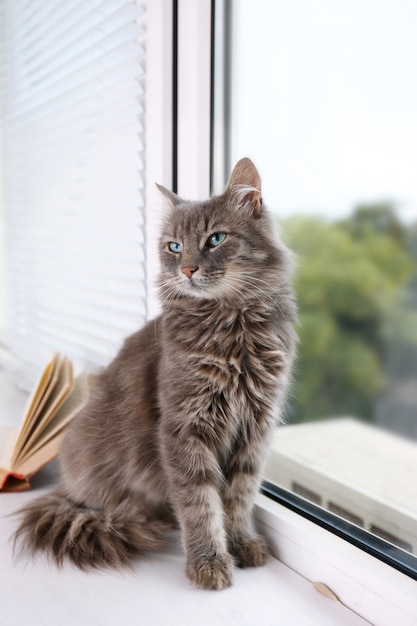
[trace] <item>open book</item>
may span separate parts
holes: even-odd
[[[14,426],[0,426],[0,491],[18,491],[30,488],[30,478],[58,454],[64,428],[86,402],[88,392],[87,375],[83,374],[74,379],[72,364],[69,360],[58,355],[53,355],[45,367],[38,382],[28,400],[20,427]]]

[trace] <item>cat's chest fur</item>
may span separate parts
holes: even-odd
[[[273,419],[279,378],[284,362],[284,354],[273,313],[260,305],[237,309],[218,304],[204,307],[193,312],[182,309],[180,314],[171,314],[165,319],[164,332],[166,339],[163,358],[164,380],[168,383],[170,400],[190,416],[189,406],[193,406],[192,414],[194,428],[211,432],[213,437],[226,444],[250,424]]]

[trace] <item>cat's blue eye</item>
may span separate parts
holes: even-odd
[[[210,248],[214,248],[218,246],[223,243],[226,238],[226,234],[221,232],[219,232],[211,235],[208,239],[206,245]]]
[[[182,248],[180,243],[175,242],[170,242],[168,245],[169,250],[172,252],[177,254],[180,253]]]

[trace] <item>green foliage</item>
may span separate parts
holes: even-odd
[[[355,210],[350,218],[343,223],[352,235],[356,238],[368,233],[382,233],[400,242],[404,241],[405,233],[405,229],[396,215],[391,203],[380,203],[369,205],[359,205]]]
[[[371,419],[374,399],[384,386],[383,357],[387,341],[387,330],[396,318],[403,319],[398,313],[401,292],[414,271],[414,261],[406,243],[405,231],[387,205],[373,207],[360,207],[348,221],[333,223],[314,217],[297,216],[281,222],[285,240],[298,256],[298,271],[296,277],[296,286],[300,312],[300,344],[292,411],[294,421],[304,421],[339,414],[349,414]]]

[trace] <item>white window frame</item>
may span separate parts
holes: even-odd
[[[322,583],[348,608],[373,624],[380,626],[391,626],[396,623],[405,626],[412,626],[416,623],[417,607],[417,582],[343,539],[320,527],[315,523],[264,496],[259,494],[256,505],[256,517],[259,529],[267,536],[273,554],[286,565],[313,583]]]
[[[156,282],[159,271],[158,244],[159,225],[163,209],[160,195],[155,184],[159,183],[168,188],[172,188],[173,168],[173,65],[172,61],[173,45],[173,0],[152,0],[148,6],[149,31],[148,36],[148,60],[146,150],[146,196],[147,200],[146,213],[146,251],[146,266],[147,310],[148,320],[154,317],[160,312]]]
[[[158,249],[157,245],[160,221],[163,210],[160,196],[154,183],[158,182],[187,199],[203,199],[208,197],[210,190],[211,76],[211,0],[177,0],[176,17],[173,8],[175,0],[152,0],[148,10],[150,23],[154,29],[149,38],[149,58],[153,59],[153,66],[149,66],[148,92],[147,157],[147,199],[146,253],[148,302],[148,317],[152,320],[160,311],[158,296],[155,286],[159,270]],[[173,33],[176,29],[177,53],[177,75],[173,77]],[[174,148],[173,126],[173,94],[176,95],[177,118],[174,122],[177,126],[176,131],[177,142]],[[173,189],[174,166],[177,173],[177,188]]]
[[[211,8],[212,2],[208,0],[178,0],[178,98],[177,102],[178,112],[178,148],[177,153],[178,193],[186,198],[195,199],[203,199],[208,197],[210,189],[210,144],[211,122]]]
[[[208,197],[210,190],[211,76],[211,0],[177,0],[177,22],[174,26],[177,30],[177,85],[173,85],[173,25],[174,13],[172,0],[153,0],[149,4],[148,14],[152,30],[149,39],[149,56],[154,65],[149,66],[148,93],[149,102],[147,132],[147,219],[146,242],[148,304],[148,316],[151,320],[160,310],[155,284],[159,269],[157,242],[162,208],[159,194],[154,183],[158,182],[171,189],[173,185],[174,165],[172,160],[176,158],[177,183],[175,191],[184,198],[203,199]],[[174,145],[172,122],[173,118],[173,88],[177,97],[177,136],[176,155],[173,155]]]

